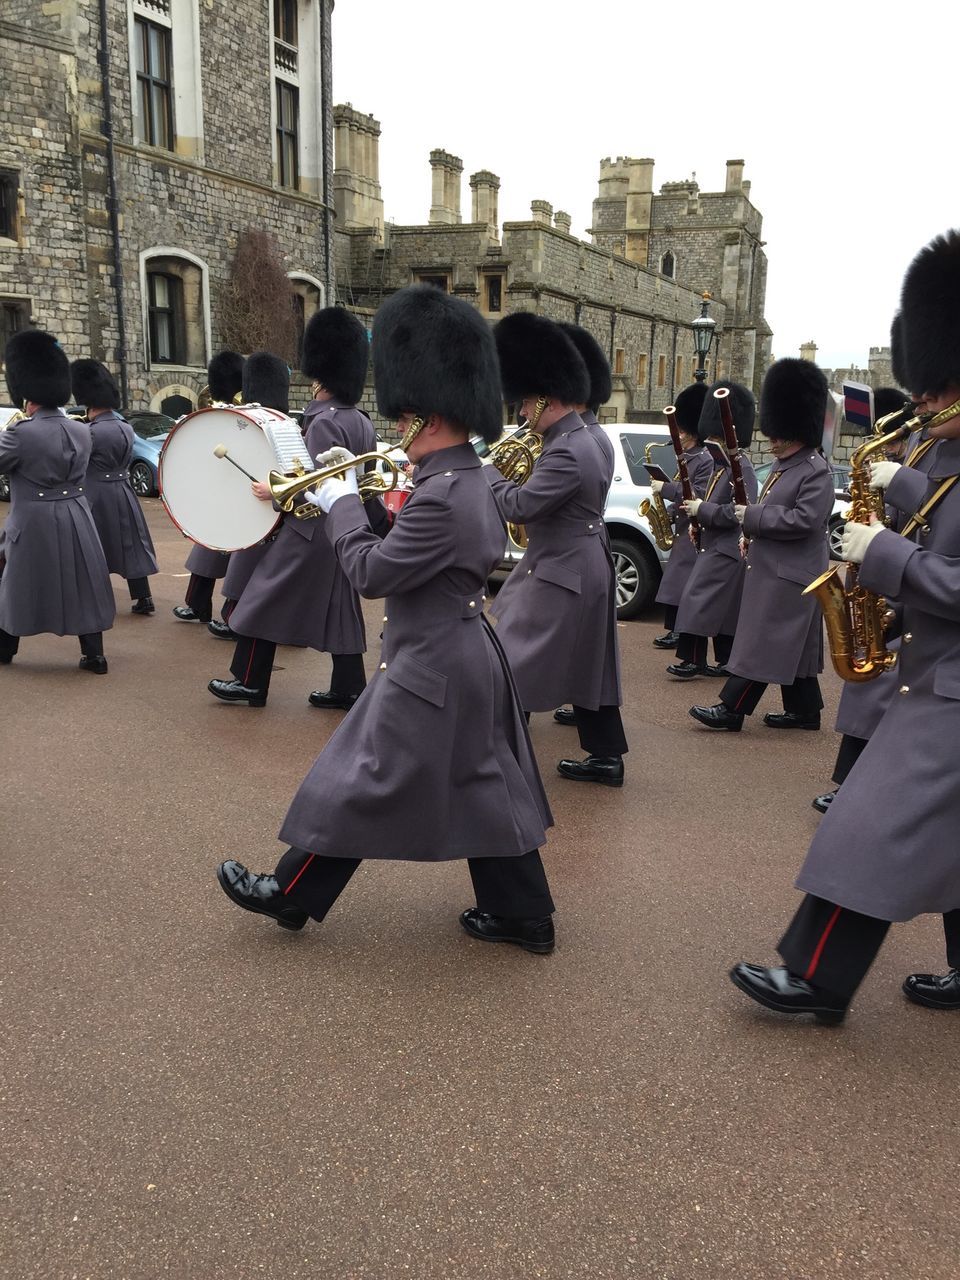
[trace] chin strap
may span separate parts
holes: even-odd
[[[426,424],[426,419],[416,414],[400,443],[399,448],[406,452],[413,441],[419,434]]]
[[[524,425],[526,429],[535,429],[538,424],[543,412],[547,406],[548,402],[547,398],[543,396],[538,396],[533,413]]]

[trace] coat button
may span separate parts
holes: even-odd
[[[591,531],[592,530],[594,529],[594,525],[592,523],[588,525],[588,527]]]
[[[385,614],[382,619],[382,621],[384,624],[388,622],[388,618]]]
[[[901,695],[905,695],[909,693],[910,689],[909,685],[901,685],[898,691]]]
[[[62,493],[63,496],[67,496],[68,491],[67,490],[63,490]]]
[[[527,574],[529,577],[532,573],[532,570],[529,570],[528,568]]]
[[[468,603],[470,608],[475,608],[476,606],[476,602],[472,600]]]
[[[451,477],[453,473],[450,471],[448,471],[444,473],[445,478],[446,477]]]
[[[386,670],[388,665],[384,662],[380,664],[379,669],[382,670]]]
[[[45,496],[43,492],[39,492],[37,496],[41,498]]]
[[[904,643],[908,643],[912,642],[913,637],[911,632],[906,632],[902,638]]]

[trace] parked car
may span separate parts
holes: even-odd
[[[653,602],[668,554],[657,547],[647,520],[639,515],[638,508],[642,501],[651,497],[649,478],[644,468],[645,446],[654,446],[653,460],[672,473],[676,466],[667,428],[656,425],[615,424],[602,427],[614,447],[615,461],[614,475],[604,511],[616,573],[617,615],[621,621],[634,618]],[[504,558],[496,577],[502,579],[522,558],[523,550],[509,538]],[[489,451],[475,445],[482,457]]]
[[[848,490],[850,471],[849,466],[841,464],[831,464],[831,472],[835,489],[835,501],[828,525],[828,543],[830,559],[842,561],[842,539],[845,523],[845,515],[850,506],[851,498]],[[758,484],[761,490],[774,465],[774,461],[770,460],[759,465],[756,469]]]

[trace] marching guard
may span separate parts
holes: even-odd
[[[365,686],[363,659],[365,633],[359,598],[323,534],[324,515],[304,520],[292,512],[285,514],[276,535],[255,566],[228,623],[239,637],[231,666],[232,680],[211,680],[207,689],[221,701],[261,708],[266,704],[277,644],[306,647],[335,655],[331,691],[317,691],[308,698],[312,706],[347,709],[353,706]],[[305,415],[304,437],[308,454],[313,458],[336,444],[357,455],[374,450],[377,441],[371,421],[347,401],[361,398],[369,356],[369,344],[363,323],[340,307],[319,311],[309,322],[304,340],[304,371],[324,382],[315,384],[315,397]]]
[[[89,427],[66,416],[61,407],[71,399],[71,371],[67,356],[51,333],[26,329],[11,336],[4,353],[7,386],[13,403],[21,406],[26,417],[0,432],[0,471],[10,476],[11,503],[0,546],[0,664],[9,664],[18,651],[20,637],[46,633],[78,636],[81,650],[80,668],[95,675],[108,673],[101,633],[112,626],[116,609],[105,556],[85,492],[84,482],[93,445]]]
[[[919,409],[933,416],[927,437],[942,441],[928,477],[901,467],[889,481],[888,498],[898,483],[924,489],[915,517],[900,535],[878,523],[846,523],[843,558],[859,566],[859,587],[902,606],[902,638],[896,695],[819,826],[795,884],[806,895],[778,947],[785,966],[776,968],[740,963],[730,973],[735,984],[759,1003],[785,1013],[813,1013],[821,1022],[840,1023],[892,923],[931,913],[942,914],[949,971],[945,974],[914,973],[902,986],[908,999],[936,1010],[960,1009],[960,869],[955,840],[960,817],[960,773],[952,765],[948,752],[960,733],[960,328],[960,232],[951,231],[923,249],[908,269],[900,303],[907,385],[919,394]],[[890,760],[897,760],[897,796],[889,798],[877,782],[887,776]]]
[[[654,647],[675,651],[679,636],[677,629],[677,614],[684,589],[697,558],[697,549],[690,537],[690,519],[682,505],[683,496],[679,472],[672,483],[651,479],[650,488],[665,501],[673,504],[674,539],[655,600],[664,607],[665,634],[654,639]],[[692,489],[696,497],[703,497],[713,471],[713,461],[697,435],[699,418],[707,393],[706,382],[693,383],[679,392],[674,405],[676,420]]]
[[[826,375],[810,361],[788,358],[775,362],[765,376],[760,398],[760,430],[770,439],[770,450],[776,460],[756,503],[734,508],[749,544],[743,590],[734,643],[727,665],[729,674],[716,705],[691,707],[689,715],[710,730],[740,731],[745,716],[752,714],[770,682],[782,686],[783,713],[766,713],[763,724],[780,729],[819,729],[822,703],[818,679],[822,666],[822,617],[816,598],[802,595],[803,589],[828,567],[827,524],[835,499],[830,467],[819,451],[828,394]]]
[[[84,407],[89,424],[92,447],[84,488],[110,572],[126,578],[134,615],[152,615],[155,611],[148,578],[158,572],[154,545],[139,502],[130,484],[129,471],[134,441],[133,429],[120,414],[120,393],[112,374],[102,363],[91,359],[73,361],[71,368],[73,400]]]
[[[676,621],[679,637],[676,650],[677,662],[668,666],[666,671],[676,679],[684,680],[703,675],[725,678],[736,629],[746,568],[741,549],[740,526],[734,510],[734,484],[729,458],[715,465],[703,497],[683,501],[682,505],[688,518],[696,520],[701,530],[701,545],[680,600]],[[697,429],[699,441],[725,447],[719,404],[712,393],[719,388],[727,388],[735,426],[744,486],[749,503],[756,502],[758,488],[755,472],[745,451],[751,443],[756,406],[752,392],[743,385],[724,379],[712,385],[702,407]],[[707,664],[707,643],[712,638],[716,666]]]
[[[333,734],[295,797],[279,834],[291,844],[272,874],[258,875],[229,859],[217,871],[222,889],[239,907],[274,918],[285,929],[300,930],[309,919],[322,920],[364,858],[412,861],[467,859],[478,905],[461,913],[460,923],[471,936],[544,954],[554,950],[553,904],[539,852],[551,818],[507,660],[481,608],[486,580],[502,556],[506,529],[468,437],[475,432],[491,443],[502,433],[496,353],[489,327],[473,307],[430,286],[411,286],[388,298],[375,317],[373,356],[378,407],[404,431],[403,448],[419,468],[416,487],[383,540],[374,533],[357,492],[355,468],[324,482],[314,499],[328,515],[321,528],[354,588],[366,598],[386,597],[383,643],[378,673]]]
[[[572,703],[584,760],[560,760],[556,769],[566,778],[621,788],[624,780],[623,756],[628,750],[620,713],[621,693],[614,568],[602,519],[609,475],[605,457],[573,406],[590,400],[589,373],[577,349],[556,322],[530,313],[514,313],[494,327],[506,400],[521,402],[528,429],[542,438],[542,447],[531,474],[522,486],[500,475],[495,462],[484,470],[506,521],[525,526],[529,542],[523,558],[500,591],[491,608],[499,639],[507,653],[525,712],[548,711],[565,702]]]
[[[216,581],[225,576],[229,562],[229,553],[214,550],[195,544],[189,554],[185,566],[190,573],[184,603],[174,607],[173,612],[178,621],[210,623],[212,616],[212,600]],[[212,403],[237,404],[237,397],[242,397],[243,357],[235,352],[225,351],[214,356],[208,366],[208,388]]]

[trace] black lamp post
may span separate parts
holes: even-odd
[[[710,292],[705,292],[702,296],[701,313],[693,322],[695,347],[698,359],[698,367],[695,372],[695,380],[700,383],[706,379],[706,360],[714,337],[717,321],[708,314],[711,297]]]

